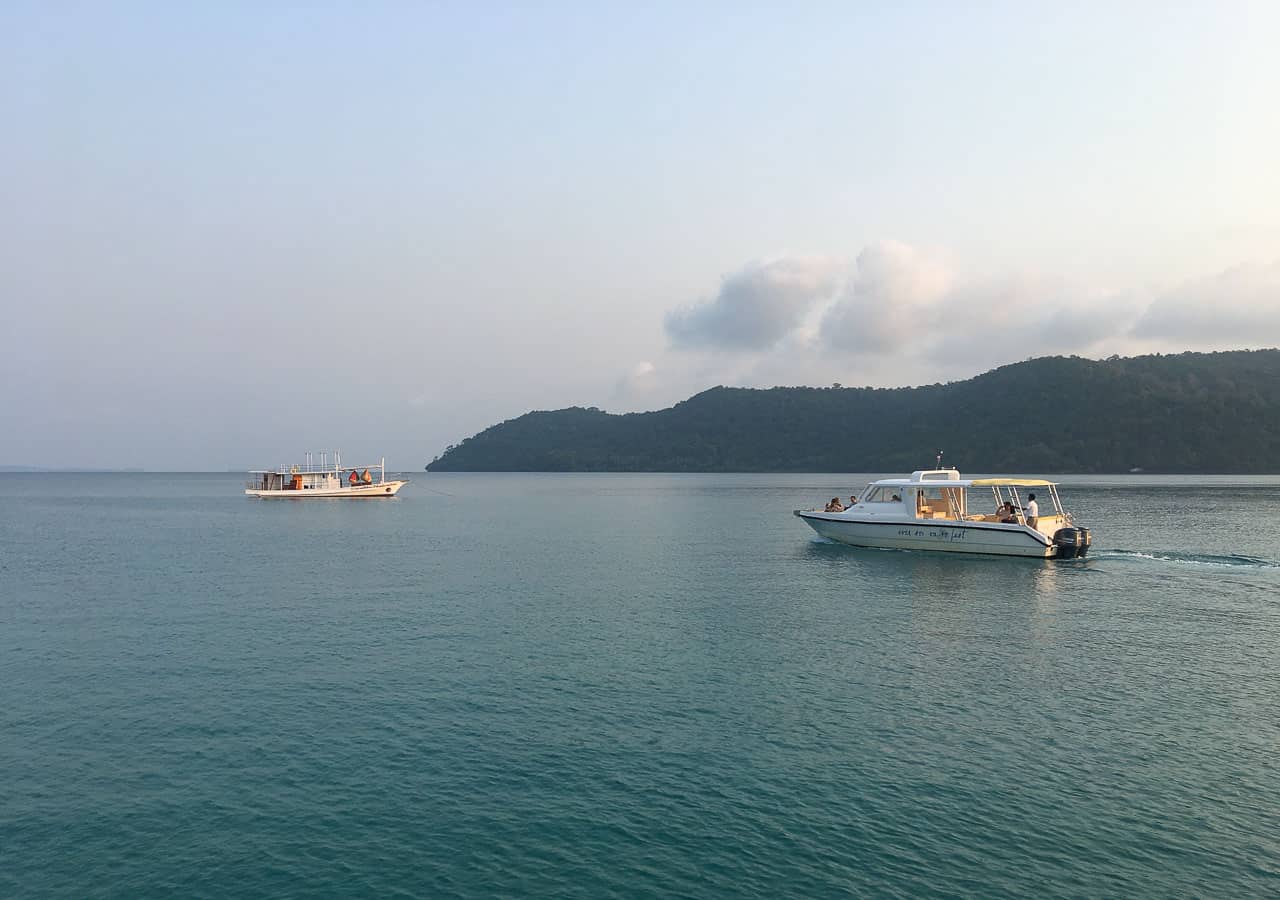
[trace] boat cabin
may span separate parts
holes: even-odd
[[[952,469],[914,471],[909,478],[885,479],[871,483],[848,513],[861,517],[965,522],[1028,525],[1049,536],[1071,520],[1064,512],[1054,483],[1039,479],[995,478],[962,480],[959,471]],[[1039,515],[1029,522],[1026,512],[1032,495],[1036,501]]]
[[[265,491],[331,490],[343,487],[343,482],[335,471],[317,471],[304,469],[298,466],[292,466],[287,468],[282,467],[274,470],[257,470],[249,473],[257,477],[246,484],[247,488]]]

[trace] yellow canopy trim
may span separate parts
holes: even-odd
[[[1055,483],[1046,480],[1036,479],[994,478],[987,479],[977,479],[970,482],[971,486],[1050,486]]]

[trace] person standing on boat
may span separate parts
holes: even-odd
[[[1024,508],[1024,513],[1027,525],[1034,529],[1038,520],[1038,505],[1036,501],[1036,494],[1030,493],[1026,504]]]

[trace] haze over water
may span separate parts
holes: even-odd
[[[0,894],[13,896],[334,895],[393,896],[1261,896],[1280,892],[1280,552],[1280,478],[1066,478],[1063,501],[1096,536],[1090,559],[1063,563],[857,550],[819,541],[790,511],[861,490],[870,475],[418,475],[398,500],[381,503],[270,503],[243,499],[240,475],[0,475]]]

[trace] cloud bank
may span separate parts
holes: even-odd
[[[725,278],[715,298],[668,313],[665,323],[672,354],[658,366],[665,372],[713,372],[711,384],[917,384],[968,376],[1005,364],[1037,356],[1074,354],[1094,356],[1148,352],[1276,346],[1280,343],[1280,262],[1241,266],[1161,291],[1087,286],[1042,273],[965,271],[944,254],[891,240],[868,245],[851,262],[825,257],[784,257],[749,265]]]

